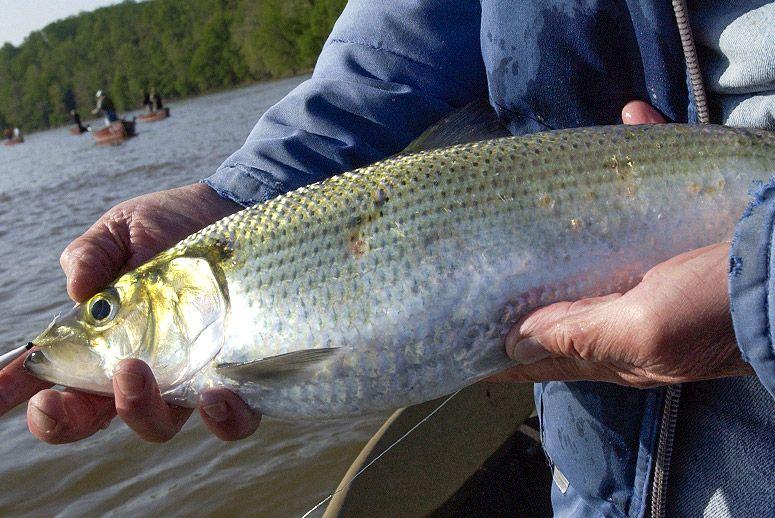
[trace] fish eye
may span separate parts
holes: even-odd
[[[92,299],[88,305],[88,315],[95,324],[104,324],[112,319],[116,314],[118,307],[118,302],[108,295],[104,293],[96,296]]]
[[[90,311],[91,315],[95,321],[100,321],[104,320],[109,317],[112,310],[112,304],[107,300],[102,298],[98,298],[92,303]]]

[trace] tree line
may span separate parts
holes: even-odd
[[[119,112],[139,107],[142,90],[154,87],[166,97],[190,96],[246,83],[293,75],[310,69],[347,0],[153,0],[138,3],[130,0],[56,22],[30,34],[19,47],[6,43],[0,50],[0,127],[20,126],[27,130],[66,124],[71,109],[93,108],[95,91],[101,89],[111,96]]]

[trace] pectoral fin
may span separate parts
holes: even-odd
[[[265,358],[256,361],[236,363],[224,363],[216,366],[217,372],[223,376],[239,382],[256,382],[264,379],[297,374],[302,371],[332,358],[339,348],[319,348],[302,350]]]

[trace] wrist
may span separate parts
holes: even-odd
[[[208,186],[222,197],[233,201],[244,207],[252,206],[267,201],[289,190],[271,175],[258,169],[249,169],[236,165],[222,165],[214,174],[204,179],[202,183]]]
[[[206,213],[211,214],[218,219],[242,210],[244,207],[221,195],[215,189],[204,183],[200,182],[184,187],[192,197],[205,203],[203,208]]]

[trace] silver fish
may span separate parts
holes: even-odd
[[[34,341],[41,349],[29,357],[25,367],[40,378],[88,391],[109,394],[114,366],[125,357],[141,358],[152,367],[166,400],[194,407],[203,388],[225,385],[265,414],[289,418],[348,415],[402,407],[441,396],[513,365],[502,348],[506,331],[530,310],[549,303],[625,290],[633,286],[650,267],[682,252],[728,239],[746,204],[750,184],[775,174],[775,136],[768,131],[677,125],[619,126],[567,130],[489,140],[394,157],[289,193],[214,223],[133,271],[124,274],[100,293],[56,320]]]

